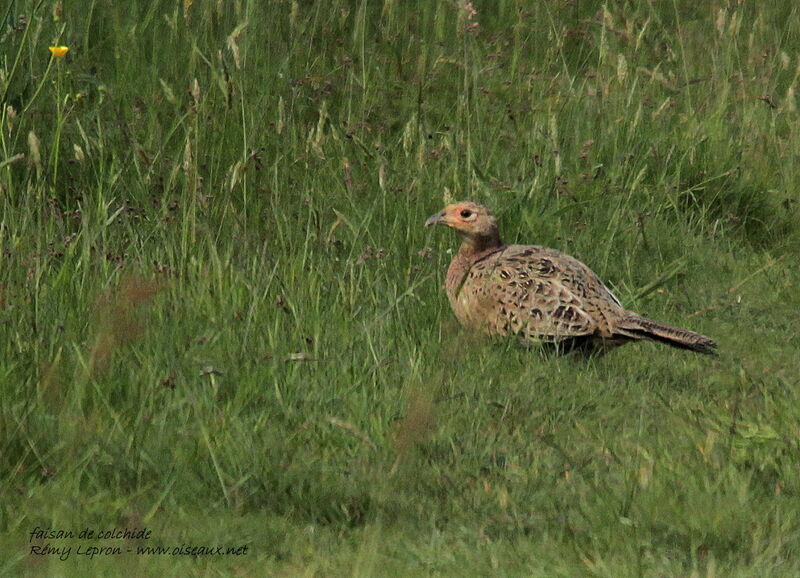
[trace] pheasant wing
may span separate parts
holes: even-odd
[[[587,302],[574,285],[570,269],[558,261],[560,254],[552,255],[544,248],[511,246],[505,250],[473,265],[463,288],[472,304],[476,319],[484,319],[486,332],[503,335],[516,334],[527,340],[556,342],[571,338],[590,335],[596,331],[597,321],[587,309]]]

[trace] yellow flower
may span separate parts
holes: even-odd
[[[54,57],[58,58],[62,58],[69,52],[69,47],[65,46],[49,46],[49,50]]]

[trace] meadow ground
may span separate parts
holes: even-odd
[[[800,18],[796,2],[476,1],[62,1],[18,0],[4,3],[0,46],[0,572],[9,575],[260,575],[757,576],[800,576],[800,291],[798,203]],[[440,286],[455,242],[450,231],[423,229],[423,220],[450,199],[482,200],[498,212],[507,241],[548,245],[576,255],[592,267],[632,310],[715,337],[721,346],[718,360],[645,343],[626,346],[600,359],[580,360],[478,339],[458,330]],[[116,528],[151,530],[145,540],[80,535]],[[65,561],[34,548],[72,548]],[[214,556],[191,547],[240,548]],[[166,547],[166,554],[136,553],[138,547]],[[60,44],[70,49],[62,58],[47,51]]]

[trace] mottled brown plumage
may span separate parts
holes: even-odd
[[[550,342],[566,347],[587,346],[606,349],[634,340],[647,339],[706,354],[714,354],[715,341],[702,335],[647,319],[623,308],[620,302],[588,267],[576,259],[556,250],[538,246],[506,245],[501,242],[496,218],[486,207],[470,202],[460,202],[449,206],[426,221],[426,225],[443,224],[455,230],[462,243],[447,272],[445,289],[455,315],[464,327],[494,335],[517,335],[529,342]]]

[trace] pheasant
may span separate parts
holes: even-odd
[[[461,246],[446,272],[445,291],[457,319],[466,328],[498,336],[517,335],[527,342],[551,343],[565,349],[578,348],[605,351],[630,341],[653,340],[678,348],[715,356],[716,342],[703,335],[648,319],[625,309],[594,272],[577,259],[556,250],[540,246],[504,245],[500,238],[497,220],[489,209],[473,202],[457,202],[427,219],[425,226],[441,224],[453,228],[461,240]]]

